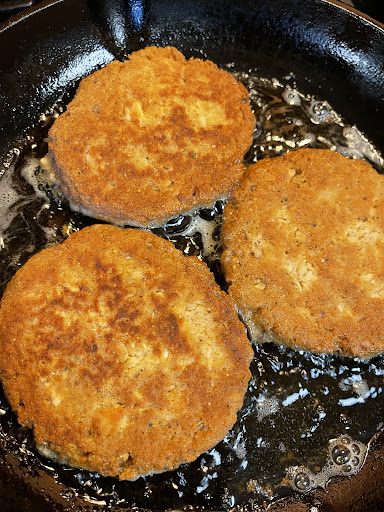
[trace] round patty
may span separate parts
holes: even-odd
[[[329,150],[305,149],[290,153],[281,158],[265,159],[249,167],[225,208],[223,232],[224,250],[222,262],[230,293],[255,339],[272,339],[279,343],[320,353],[338,352],[348,356],[369,357],[384,350],[384,178],[365,162],[348,159]]]
[[[189,462],[219,442],[236,421],[236,412],[241,408],[250,375],[249,366],[252,356],[252,349],[230,297],[219,288],[206,265],[194,257],[186,257],[170,243],[148,232],[103,225],[95,225],[73,234],[61,245],[46,249],[34,256],[18,271],[9,284],[3,297],[0,310],[0,370],[5,393],[21,425],[32,428],[36,443],[43,452],[51,451],[69,464],[106,475],[117,475],[122,479],[135,479],[142,475],[174,469],[182,463]]]
[[[219,196],[227,193],[238,181],[244,170],[242,162],[244,154],[250,148],[255,120],[249,104],[249,95],[244,86],[211,62],[198,59],[187,60],[176,48],[149,47],[129,55],[129,60],[124,62],[115,61],[84,79],[68,109],[55,122],[50,130],[49,157],[57,182],[74,207],[92,216],[120,224],[155,225],[172,216],[210,202]]]

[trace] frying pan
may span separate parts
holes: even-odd
[[[5,171],[40,121],[40,114],[49,112],[58,99],[71,97],[80,79],[114,59],[123,59],[133,51],[149,45],[174,45],[188,57],[193,55],[211,59],[222,67],[233,62],[237,72],[247,72],[250,68],[261,77],[278,80],[283,84],[294,85],[301,93],[325,99],[343,119],[346,124],[357,126],[363,135],[383,153],[384,143],[382,124],[384,117],[384,26],[337,1],[264,0],[110,0],[49,0],[6,22],[0,30],[0,110],[0,155]],[[120,506],[118,493],[106,509],[96,503],[82,501],[81,494],[58,485],[53,478],[40,469],[17,463],[17,457],[24,440],[10,423],[10,434],[0,450],[0,508],[5,511],[64,510],[137,510],[136,506]],[[378,435],[371,444],[367,459],[361,471],[353,477],[336,479],[323,490],[315,490],[303,495],[293,494],[272,506],[271,510],[351,511],[382,510],[384,501],[384,435]],[[248,503],[245,509],[262,510],[263,505]]]

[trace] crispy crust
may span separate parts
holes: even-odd
[[[2,299],[0,311],[0,370],[6,395],[21,424],[33,429],[35,441],[44,451],[51,450],[70,464],[107,475],[118,475],[122,479],[135,479],[141,475],[173,469],[182,463],[191,461],[221,440],[236,421],[236,412],[241,408],[250,373],[248,369],[253,351],[231,300],[216,284],[205,264],[193,257],[187,258],[170,243],[148,232],[96,225],[71,235],[64,244],[47,249],[32,257],[10,282]]]
[[[228,193],[240,178],[244,170],[242,160],[251,143],[255,120],[249,104],[249,96],[244,86],[211,62],[198,59],[187,60],[174,48],[149,47],[132,54],[127,62],[115,61],[84,79],[66,112],[56,120],[50,131],[49,158],[61,188],[74,207],[96,217],[120,224],[149,225],[158,224],[167,218],[211,201],[221,195]]]
[[[248,169],[225,209],[223,235],[225,249],[222,258],[225,275],[230,284],[229,290],[254,338],[262,339],[265,334],[279,343],[320,353],[338,353],[366,358],[384,351],[384,178],[365,162],[348,159],[329,150],[314,150],[306,149],[288,154],[281,158],[262,160]]]

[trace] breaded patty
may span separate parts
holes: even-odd
[[[249,94],[244,86],[211,62],[198,59],[187,60],[176,48],[149,47],[131,54],[129,60],[123,62],[115,61],[82,80],[75,97],[66,110],[55,122],[50,130],[49,157],[56,178],[63,192],[70,200],[74,209],[79,209],[91,216],[120,224],[155,225],[172,216],[210,202],[219,196],[228,193],[240,178],[244,170],[242,162],[244,154],[250,148],[255,120],[249,104]]]
[[[21,424],[32,428],[36,443],[43,452],[50,450],[73,466],[126,479],[135,479],[141,475],[168,470],[190,461],[219,442],[236,421],[236,413],[241,408],[250,373],[249,366],[253,352],[230,297],[219,288],[205,264],[194,257],[186,257],[170,243],[148,232],[105,225],[95,225],[71,235],[62,245],[46,249],[34,256],[18,271],[9,284],[3,297],[0,310],[0,370],[5,393]]]
[[[337,352],[349,356],[369,357],[384,351],[384,177],[363,161],[351,160],[329,150],[302,149],[279,158],[263,160],[249,167],[225,208],[223,232],[224,250],[222,262],[230,293],[255,339],[271,338],[289,346],[321,353]]]

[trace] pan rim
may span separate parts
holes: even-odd
[[[65,5],[66,0],[45,0],[38,4],[25,10],[17,15],[13,16],[10,20],[0,25],[0,34],[9,28],[24,21],[29,17],[57,4],[61,4]],[[383,33],[384,25],[380,23],[354,8],[337,0],[311,0],[318,5],[325,4],[334,5],[340,8],[344,11],[350,12],[355,15],[354,18],[360,18],[362,23],[369,22],[369,25],[372,25],[374,30],[380,29]],[[373,442],[373,438],[370,442]]]
[[[4,32],[13,26],[23,21],[37,13],[51,7],[56,4],[64,2],[66,0],[44,0],[36,4],[31,6],[10,17],[9,19],[1,23],[0,24],[0,34]]]
[[[41,2],[25,9],[18,13],[12,16],[7,20],[1,23],[0,24],[0,34],[15,25],[40,12],[57,4],[63,3],[67,0],[42,0]],[[377,20],[356,8],[345,3],[341,0],[310,0],[319,4],[327,4],[332,5],[355,16],[365,22],[370,24],[384,32],[384,23]]]

